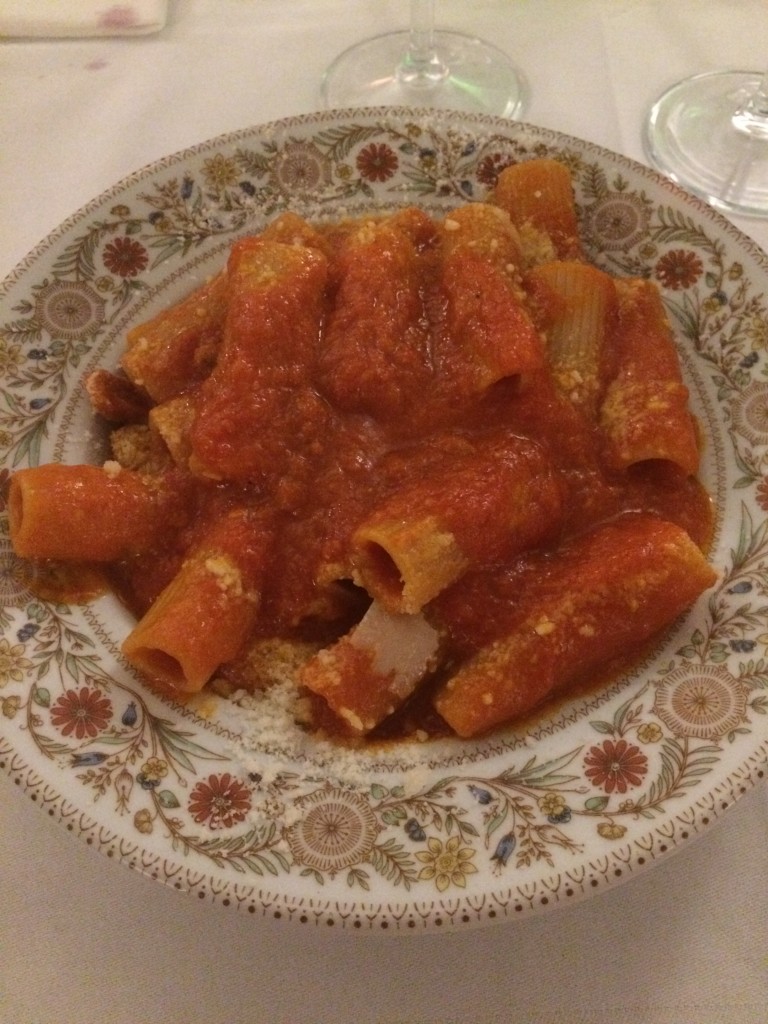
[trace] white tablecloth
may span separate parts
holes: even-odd
[[[0,779],[0,1021],[4,1024],[212,1024],[324,1022],[344,1024],[431,1024],[521,1022],[684,1024],[744,1024],[768,1021],[768,790],[763,784],[751,791],[702,837],[633,881],[574,906],[485,930],[398,938],[355,934],[252,918],[174,893],[95,854],[47,818],[2,775]],[[229,129],[318,108],[321,71],[338,51],[362,37],[404,24],[408,0],[170,0],[168,23],[160,33],[139,38],[0,41],[0,275],[4,275],[52,228],[107,186],[155,158]],[[532,90],[527,120],[583,137],[642,160],[641,124],[645,109],[660,90],[683,75],[724,66],[762,67],[768,47],[768,5],[762,0],[443,0],[437,5],[442,24],[492,38],[524,67]],[[740,220],[738,225],[768,249],[768,222]]]

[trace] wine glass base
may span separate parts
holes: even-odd
[[[725,212],[756,217],[768,217],[768,139],[738,129],[733,122],[734,113],[743,108],[760,84],[762,76],[759,72],[725,71],[692,76],[672,87],[654,103],[645,126],[644,145],[647,156],[654,166],[678,184]]]
[[[358,106],[401,106],[454,109],[516,118],[522,111],[527,98],[527,86],[521,73],[505,54],[487,42],[457,32],[437,30],[434,34],[435,49],[440,62],[448,71],[444,77],[416,77],[407,82],[398,72],[409,46],[410,34],[406,31],[394,32],[369,39],[357,44],[340,54],[324,74],[321,90],[325,106],[331,108]]]

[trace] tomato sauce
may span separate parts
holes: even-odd
[[[238,337],[220,340],[220,361],[206,379],[188,390],[199,411],[191,436],[201,463],[182,476],[187,498],[185,523],[173,523],[155,548],[112,567],[112,585],[140,616],[175,575],[185,556],[214,521],[229,509],[253,508],[270,517],[275,538],[263,576],[259,620],[250,642],[277,637],[326,641],[342,634],[358,617],[366,599],[353,581],[348,539],[363,519],[398,489],[493,436],[505,433],[530,439],[545,448],[564,485],[564,512],[557,535],[543,550],[517,555],[508,565],[487,565],[464,580],[460,606],[451,590],[435,601],[442,622],[451,622],[450,657],[459,660],[514,624],[516,598],[530,574],[542,571],[542,558],[562,541],[622,512],[646,510],[683,527],[704,550],[712,533],[711,503],[700,483],[668,463],[651,461],[620,473],[605,468],[598,425],[558,391],[547,365],[479,387],[454,344],[435,236],[420,222],[418,231],[376,233],[359,253],[346,248],[350,232],[334,228],[320,237],[330,266],[322,284],[321,260],[304,260],[305,273],[286,281],[276,311],[246,304],[238,311]],[[391,737],[418,728],[434,735],[443,728],[428,702],[429,685],[375,735]],[[527,317],[495,324],[496,331],[531,333]],[[478,304],[487,307],[495,295],[492,285],[478,283]],[[243,685],[242,658],[222,670]],[[238,347],[235,359],[223,360],[226,345]],[[374,336],[386,342],[377,349]]]

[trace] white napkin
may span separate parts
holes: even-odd
[[[166,23],[168,0],[0,0],[0,39],[4,37],[71,37],[137,35],[158,32]]]

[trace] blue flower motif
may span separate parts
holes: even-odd
[[[424,841],[426,838],[426,832],[416,818],[409,818],[404,827],[406,833],[413,841],[418,842]]]
[[[753,589],[751,581],[742,580],[735,584],[726,591],[730,594],[740,594],[749,593]]]
[[[30,401],[30,408],[36,411],[40,410],[46,407],[50,403],[50,399],[46,398],[37,398]]]
[[[181,199],[189,199],[193,192],[194,186],[194,182],[192,178],[186,175],[182,180],[182,184],[180,190]]]
[[[131,727],[136,723],[138,716],[136,705],[134,701],[130,701],[122,716],[121,721],[124,726]]]
[[[107,759],[108,755],[106,753],[94,752],[78,754],[72,756],[72,767],[91,766],[98,765]]]
[[[733,651],[737,653],[749,653],[754,649],[756,645],[755,641],[747,639],[735,639],[730,641],[730,646]]]
[[[136,777],[137,780],[142,788],[146,790],[152,790],[160,784],[160,778],[149,778],[142,771]]]
[[[46,349],[31,349],[28,354],[28,358],[32,360],[43,360],[48,358],[48,353]]]
[[[491,857],[491,861],[495,861],[495,868],[497,870],[506,865],[516,846],[516,839],[513,832],[507,832],[499,841],[494,852]]]
[[[256,189],[252,182],[244,180],[239,183],[240,190],[246,195],[252,198],[256,193]]]
[[[493,798],[492,794],[487,790],[474,785],[470,785],[469,790],[470,792],[480,804],[487,804],[491,802]]]
[[[548,822],[552,824],[566,824],[572,819],[572,810],[566,806],[562,811],[548,816]]]
[[[39,625],[28,621],[24,626],[17,631],[17,637],[20,642],[24,642],[33,637],[39,630]]]

